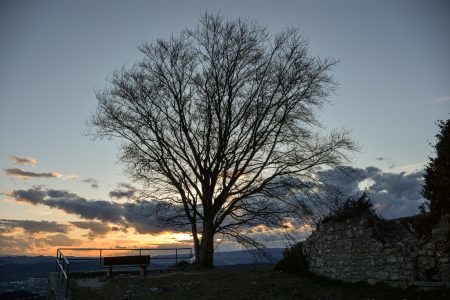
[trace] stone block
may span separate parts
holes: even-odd
[[[438,267],[440,272],[442,273],[449,272],[450,270],[450,264],[439,264]]]
[[[389,274],[390,273],[386,272],[380,271],[382,272],[377,272],[375,275],[375,277],[381,280],[385,280],[389,278]]]
[[[389,255],[394,254],[396,253],[396,249],[391,247],[390,248],[388,244],[383,250],[384,255]]]
[[[415,268],[415,263],[411,262],[408,262],[403,264],[403,268],[407,270],[414,270]]]
[[[426,243],[423,247],[423,249],[430,250],[434,250],[435,246],[434,244],[430,243]]]
[[[394,281],[402,279],[401,278],[401,277],[400,273],[394,272],[396,273],[389,273],[389,277],[388,275],[389,280],[394,280]]]
[[[433,239],[440,240],[446,240],[450,230],[450,227],[448,222],[449,221],[442,217],[439,223],[436,227],[432,229],[432,235]]]
[[[427,281],[414,281],[414,286],[421,287],[433,287],[438,288],[443,287],[447,284],[445,282],[441,282]]]
[[[390,256],[386,258],[386,262],[390,263],[394,263],[398,262],[398,258],[394,256]]]
[[[443,256],[439,258],[439,263],[449,263],[450,261],[450,260],[449,256]]]
[[[430,269],[435,267],[435,261],[433,257],[427,256],[420,256],[418,260],[418,265],[419,269]]]
[[[410,280],[414,280],[416,278],[416,274],[415,271],[403,271],[402,274],[402,278],[404,278]]]

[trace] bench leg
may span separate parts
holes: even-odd
[[[144,265],[140,267],[140,275],[145,276],[146,276],[146,265]]]
[[[112,266],[109,266],[107,269],[107,277],[110,278],[112,277]]]

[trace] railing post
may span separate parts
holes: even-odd
[[[142,249],[139,249],[139,255],[142,256]]]
[[[69,277],[70,269],[69,271],[70,263],[67,263],[67,267],[66,280],[65,295],[66,300],[68,298],[69,282]]]
[[[100,251],[99,258],[99,265],[101,271],[102,269],[102,249],[98,250]]]
[[[174,249],[176,250],[176,260],[175,267],[177,267],[178,259],[178,248]]]
[[[65,264],[65,260],[63,260],[61,267],[62,267],[61,278],[61,284],[65,283],[64,282],[64,278]]]

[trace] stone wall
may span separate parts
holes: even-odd
[[[370,283],[383,282],[398,287],[416,286],[425,289],[444,286],[450,287],[450,261],[449,257],[450,249],[449,233],[450,229],[450,216],[444,216],[432,229],[432,233],[424,236],[419,236],[420,227],[414,226],[414,218],[407,218],[385,221],[371,220],[363,218],[353,219],[338,223],[332,222],[321,225],[303,244],[303,250],[307,257],[309,271],[333,279],[351,282],[365,281]]]

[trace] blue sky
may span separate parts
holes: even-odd
[[[136,46],[196,25],[199,16],[206,11],[219,12],[231,18],[241,16],[257,20],[275,34],[287,26],[297,27],[309,39],[311,54],[341,60],[333,75],[340,85],[336,94],[330,98],[331,102],[320,115],[320,119],[330,128],[346,128],[352,130],[354,139],[361,145],[361,151],[352,156],[352,167],[363,169],[373,165],[385,172],[398,173],[403,170],[421,169],[433,152],[427,141],[433,142],[437,131],[436,120],[450,118],[450,2],[446,1],[173,1],[24,1],[2,0],[0,6],[0,192],[30,188],[35,185],[67,190],[89,199],[108,199],[108,193],[120,182],[128,181],[121,166],[117,161],[117,142],[93,141],[82,134],[85,130],[85,121],[96,108],[95,91],[105,86],[107,75],[117,68],[131,65],[141,57]],[[0,201],[0,219],[68,220],[67,216],[54,213],[47,216],[42,208],[19,205],[2,197]],[[39,173],[60,172],[61,177],[21,180],[7,175],[4,169],[17,168]],[[37,160],[35,165],[16,165],[9,156],[28,156]],[[90,182],[82,182],[91,178],[97,180],[98,188],[92,188]],[[77,175],[79,179],[66,179],[67,175]]]

